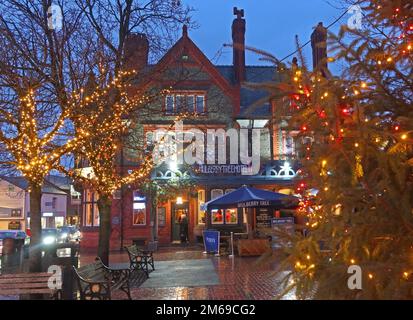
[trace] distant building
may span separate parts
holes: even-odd
[[[0,229],[15,229],[26,230],[30,224],[30,194],[27,181],[24,177],[10,177],[0,176]],[[46,181],[42,187],[41,209],[42,219],[42,227],[45,228],[57,227],[66,224],[67,202],[67,193],[50,182]]]
[[[47,175],[46,180],[56,186],[60,189],[66,192],[67,196],[67,208],[65,224],[72,225],[80,225],[81,201],[81,193],[75,190],[74,184],[72,180],[68,177],[53,175]]]

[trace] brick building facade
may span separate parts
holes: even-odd
[[[183,109],[195,116],[185,118],[183,122],[183,130],[195,128],[204,132],[208,129],[264,129],[260,136],[260,167],[258,173],[251,175],[239,174],[243,164],[199,165],[188,166],[165,162],[154,169],[151,178],[161,185],[173,179],[185,176],[190,177],[192,184],[191,188],[178,190],[175,195],[151,210],[151,199],[149,194],[129,186],[114,194],[112,209],[112,224],[111,249],[118,249],[134,240],[156,238],[160,245],[167,245],[179,241],[179,218],[184,212],[189,218],[189,242],[199,241],[206,226],[217,228],[224,227],[228,230],[240,231],[245,230],[246,220],[242,211],[238,210],[226,211],[224,217],[212,214],[206,216],[201,207],[203,203],[243,185],[248,185],[274,191],[290,192],[296,184],[296,173],[298,168],[295,133],[286,129],[284,120],[274,118],[274,111],[277,106],[270,100],[266,91],[242,86],[246,83],[283,82],[283,77],[271,66],[250,66],[245,64],[245,38],[246,22],[243,16],[243,10],[234,9],[235,18],[232,24],[233,54],[233,65],[213,65],[190,38],[186,26],[183,27],[182,36],[157,64],[148,66],[149,43],[144,35],[131,35],[126,46],[127,67],[138,70],[141,80],[136,82],[136,87],[151,92],[158,92],[165,88],[170,90],[168,94],[159,98],[146,108],[148,112],[141,112],[138,119],[131,116],[134,129],[129,140],[144,147],[147,142],[146,138],[156,130],[169,128]],[[85,190],[83,195],[82,246],[92,248],[97,246],[98,232],[98,215],[95,196],[92,190]],[[138,160],[139,151],[129,145],[122,150],[120,166],[124,172],[133,168]],[[267,212],[271,217],[277,213]]]

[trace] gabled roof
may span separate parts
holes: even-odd
[[[70,191],[71,189],[71,185],[73,185],[73,181],[69,177],[53,175],[48,175],[46,178],[47,181],[61,189],[65,191]]]
[[[142,88],[148,88],[152,84],[158,80],[162,80],[162,74],[170,65],[176,63],[183,54],[187,54],[210,75],[211,79],[227,94],[233,99],[235,108],[240,106],[240,110],[233,110],[237,118],[267,118],[271,116],[271,106],[269,101],[269,93],[265,90],[253,89],[246,86],[239,87],[236,83],[235,79],[234,68],[232,65],[213,65],[209,59],[204,54],[189,37],[185,25],[182,36],[161,59],[156,65],[147,65],[143,71],[144,79],[139,85]],[[251,83],[282,82],[281,76],[274,66],[250,66],[246,65],[245,83]],[[154,75],[159,75],[159,79],[155,79]]]
[[[8,182],[22,189],[27,191],[28,189],[28,182],[24,177],[18,176],[9,177],[7,176],[0,176],[0,179]],[[67,195],[67,193],[61,189],[51,183],[47,181],[46,180],[42,187],[42,193],[49,193],[56,194]]]
[[[235,88],[218,70],[205,55],[188,36],[185,26],[182,36],[161,59],[157,64],[146,69],[148,72],[147,77],[147,81],[143,83],[143,87],[147,87],[157,80],[152,76],[155,74],[161,75],[169,66],[177,61],[180,56],[184,53],[188,54],[192,59],[208,73],[213,81],[229,96],[234,99],[236,96]]]

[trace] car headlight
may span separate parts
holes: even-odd
[[[53,244],[56,240],[55,237],[51,236],[48,236],[43,239],[43,243],[47,245],[49,244]]]
[[[62,239],[64,239],[68,237],[68,233],[62,233],[61,238]]]

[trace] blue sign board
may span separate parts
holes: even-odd
[[[292,245],[290,241],[285,241],[286,239],[284,237],[280,236],[279,232],[286,234],[293,235],[295,230],[294,219],[293,217],[283,217],[279,218],[272,218],[271,221],[272,229],[275,231],[272,236],[272,246],[273,248],[277,248],[284,247],[284,246],[291,247]]]
[[[220,232],[215,230],[205,230],[203,233],[205,252],[210,253],[219,253],[220,237]]]
[[[272,218],[271,223],[273,226],[284,225],[294,225],[294,217],[283,217],[281,218]]]

